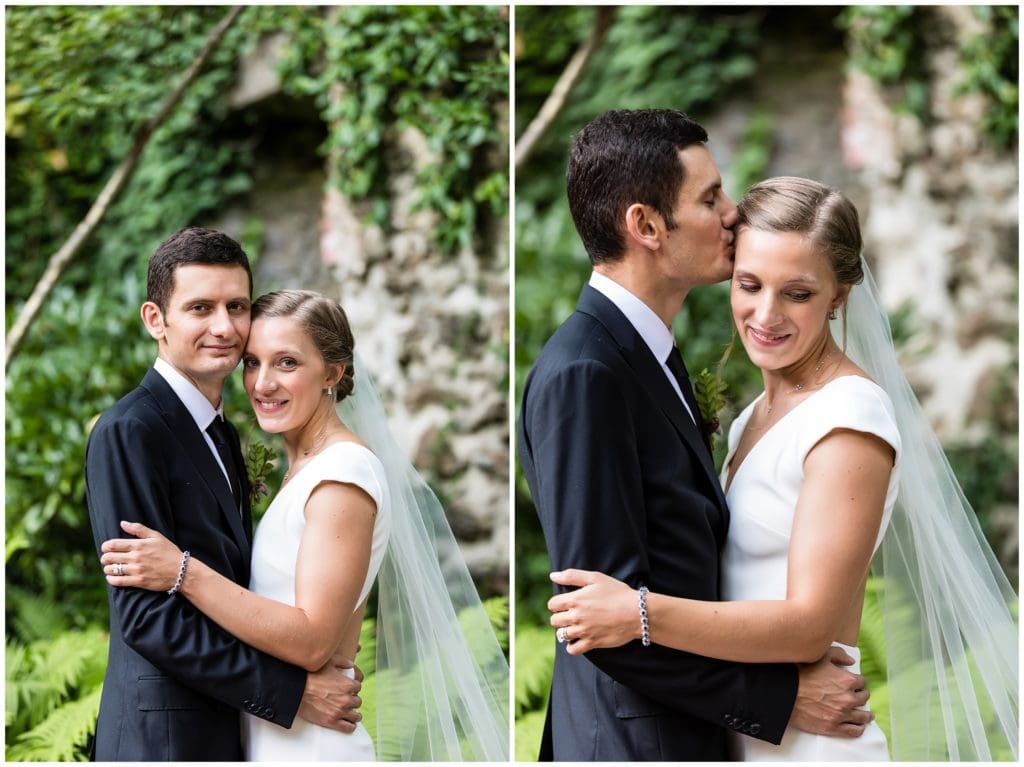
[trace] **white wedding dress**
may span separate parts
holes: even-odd
[[[722,561],[723,600],[781,600],[786,598],[788,550],[793,519],[803,479],[803,462],[809,451],[828,433],[836,429],[849,429],[878,436],[895,448],[896,461],[888,486],[882,522],[875,545],[878,549],[894,509],[899,479],[901,442],[889,396],[877,384],[860,376],[844,376],[831,381],[807,397],[765,432],[736,470],[726,493],[731,519]],[[814,735],[791,728],[786,730],[779,746],[738,734],[738,757],[746,761],[889,761],[885,735],[874,721],[855,739]],[[743,410],[730,428],[728,453],[721,476],[724,485],[730,463],[756,401]],[[859,673],[859,649],[840,644],[857,662],[849,669]],[[817,511],[828,515],[829,508]]]
[[[357,604],[361,604],[368,595],[385,555],[391,524],[391,502],[383,465],[370,450],[354,442],[339,442],[328,446],[305,465],[277,494],[259,525],[254,539],[250,591],[293,606],[295,602],[295,571],[297,555],[305,524],[304,507],[313,490],[325,480],[352,484],[367,492],[377,505],[369,566]],[[374,745],[367,730],[360,723],[352,734],[346,734],[317,726],[297,717],[289,730],[260,718],[243,713],[242,733],[247,761],[371,761],[375,760]]]

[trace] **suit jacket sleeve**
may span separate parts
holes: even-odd
[[[543,392],[533,391],[523,410],[534,465],[536,504],[542,516],[552,567],[557,570],[573,567],[601,571],[635,586],[650,583],[638,432],[619,381],[607,365],[584,359],[567,366],[546,381]],[[669,707],[718,725],[739,728],[739,723],[757,722],[743,731],[778,744],[788,721],[796,694],[797,674],[793,664],[743,664],[716,660],[655,645],[644,647],[637,640],[624,646],[591,651],[584,656],[613,679]]]
[[[303,696],[307,672],[250,647],[229,634],[179,596],[133,588],[109,588],[113,626],[120,626],[126,644],[168,675],[187,686],[235,708],[252,713],[289,728]],[[171,506],[170,468],[162,464],[159,440],[169,435],[159,435],[142,420],[124,417],[96,426],[87,446],[86,467],[88,505],[97,552],[105,539],[125,536],[118,526],[121,519],[136,520],[175,540],[175,511]],[[187,509],[184,513],[203,513],[196,509]]]

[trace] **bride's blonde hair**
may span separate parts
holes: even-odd
[[[861,262],[862,239],[857,209],[844,194],[819,182],[804,178],[783,176],[767,179],[751,187],[738,205],[737,232],[744,227],[763,232],[791,232],[805,235],[819,252],[827,258],[837,281],[844,285],[857,285],[865,278]]]

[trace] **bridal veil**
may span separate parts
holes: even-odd
[[[904,448],[898,500],[891,522],[871,568],[882,584],[881,600],[887,652],[888,697],[891,714],[890,742],[894,760],[969,760],[1018,759],[1018,635],[1016,622],[1017,598],[985,538],[936,437],[897,360],[886,314],[880,303],[876,284],[864,263],[865,280],[851,291],[847,309],[846,351],[892,398]],[[842,319],[832,322],[833,333],[842,345]]]
[[[384,408],[365,367],[357,357],[354,393],[339,404],[340,418],[371,448],[384,465],[393,506],[391,538],[378,577],[375,690],[377,757],[383,761],[508,761],[508,665],[438,499],[399,448],[389,430]]]

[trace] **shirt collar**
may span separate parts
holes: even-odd
[[[154,364],[154,368],[165,380],[181,401],[201,431],[205,432],[215,417],[219,416],[223,417],[223,401],[219,407],[214,408],[209,401],[198,389],[194,384],[187,379],[167,361],[158,357]]]
[[[671,331],[648,305],[614,280],[594,270],[589,281],[590,286],[609,299],[624,315],[644,341],[660,364],[664,365],[674,345],[674,338]]]

